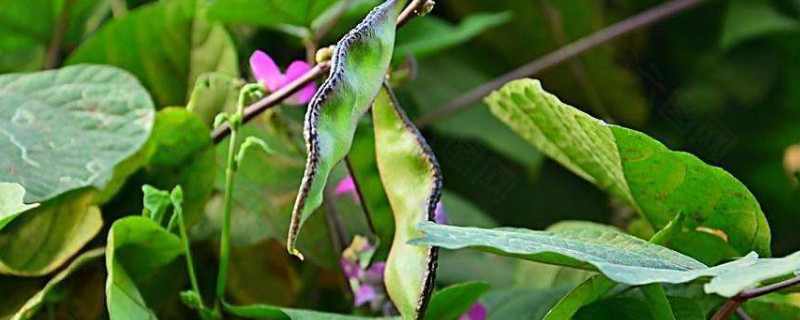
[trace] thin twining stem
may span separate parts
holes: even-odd
[[[571,43],[531,62],[515,69],[476,88],[458,97],[446,104],[423,115],[415,121],[420,128],[467,108],[493,91],[501,87],[506,83],[519,78],[528,77],[550,68],[558,65],[609,41],[665,19],[708,0],[673,0],[647,10]]]
[[[800,284],[800,276],[798,276],[793,278],[772,284],[753,289],[745,290],[735,296],[728,299],[712,318],[712,320],[724,320],[729,318],[732,314],[736,312],[743,303],[750,299],[756,298],[764,295],[778,291]]]
[[[318,64],[301,76],[283,87],[275,91],[245,108],[242,122],[246,123],[267,110],[276,106],[308,84],[314,81],[326,73],[330,68],[330,62],[326,61]],[[427,1],[423,0],[414,0],[400,13],[396,24],[400,27],[413,17],[421,10]],[[231,133],[230,126],[226,123],[216,129],[212,134],[212,139],[215,144],[220,142]]]

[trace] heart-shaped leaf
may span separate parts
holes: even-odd
[[[66,262],[87,243],[99,233],[103,223],[99,208],[93,204],[96,192],[84,189],[68,193],[46,202],[39,207],[19,216],[5,226],[0,232],[0,273],[24,276],[38,276],[48,274]]]
[[[208,15],[210,19],[224,22],[242,24],[252,24],[271,28],[292,34],[296,34],[303,28],[309,27],[315,19],[325,12],[336,0],[295,0],[291,1],[273,0],[228,0],[215,2],[209,9]]]
[[[146,5],[121,18],[111,21],[75,50],[67,60],[67,64],[87,63],[109,64],[125,69],[136,75],[144,84],[160,107],[184,105],[192,85],[201,74],[208,72],[220,72],[233,76],[238,76],[238,65],[235,48],[232,39],[222,25],[209,23],[204,17],[206,1],[196,0],[177,0],[179,1],[158,2]]]
[[[9,74],[0,76],[0,154],[4,155],[0,163],[0,181],[20,183],[26,190],[25,202],[41,202],[71,190],[91,186],[102,190],[111,179],[115,166],[135,153],[144,144],[151,130],[154,115],[153,104],[148,94],[135,78],[120,69],[104,66],[91,66],[83,65],[29,74]]]
[[[662,228],[679,212],[687,215],[685,226],[691,231],[702,231],[717,235],[741,256],[753,250],[762,255],[769,255],[770,233],[766,219],[753,195],[733,176],[721,169],[707,164],[687,153],[671,151],[657,141],[639,132],[617,126],[609,125],[559,101],[557,97],[544,91],[538,80],[524,79],[511,82],[485,99],[495,115],[541,151],[582,177],[635,208],[656,228]],[[696,246],[709,243],[698,240]]]

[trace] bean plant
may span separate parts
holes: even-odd
[[[795,212],[772,213],[797,202],[800,154],[795,121],[797,101],[799,5],[766,1],[669,0],[648,8],[652,2],[530,0],[524,1],[387,0],[181,0],[159,1],[99,0],[0,0],[0,165],[0,319],[342,319],[467,320],[504,319],[643,319],[647,320],[800,319],[800,255]],[[668,66],[674,54],[682,59],[663,81],[643,68],[633,73],[619,62],[631,56],[612,51],[611,41],[629,41],[628,52],[644,52]],[[738,136],[748,147],[696,148],[675,143],[688,136],[705,143],[725,134],[707,129],[716,122],[736,125]],[[690,43],[698,26],[718,22],[719,45]],[[530,54],[538,57],[503,74],[500,66]],[[646,45],[639,31],[658,23],[666,24]],[[747,161],[719,160],[712,153],[733,152]],[[753,116],[742,110],[763,101],[761,115]],[[647,121],[677,126],[677,137]],[[768,188],[776,175],[785,183],[783,191]],[[749,170],[742,162],[769,162]],[[768,110],[769,104],[786,104],[781,111]],[[599,23],[607,15],[620,22]]]

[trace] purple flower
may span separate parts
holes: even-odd
[[[354,302],[356,306],[360,306],[368,302],[375,300],[378,295],[376,288],[370,285],[361,285],[355,294]]]
[[[374,312],[381,312],[388,316],[394,308],[386,292],[384,285],[384,280],[385,262],[375,262],[370,265],[371,259],[376,247],[366,238],[361,236],[355,236],[352,242],[342,254],[340,261],[343,271],[354,294],[354,303],[356,307],[367,304]]]
[[[434,218],[436,223],[439,224],[449,224],[449,220],[444,210],[442,202],[441,203],[441,199],[436,205],[434,213]]]
[[[272,92],[276,91],[298,78],[312,68],[305,61],[293,61],[283,74],[271,57],[262,51],[258,50],[250,56],[250,64],[254,76],[258,81],[262,83]],[[316,84],[312,82],[284,101],[289,104],[300,105],[307,104],[316,91]]]
[[[343,271],[348,280],[353,279],[359,279],[361,271],[360,266],[357,261],[352,261],[343,257],[339,260]]]
[[[376,262],[366,270],[363,276],[363,281],[369,283],[382,283],[386,264],[385,262]]]
[[[473,305],[469,311],[457,319],[460,320],[485,320],[487,315],[487,311],[485,307],[482,303],[478,302]]]

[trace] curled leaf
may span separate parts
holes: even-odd
[[[139,287],[148,277],[153,277],[159,269],[170,263],[181,254],[181,241],[177,236],[168,232],[153,221],[147,218],[139,216],[132,216],[117,220],[112,226],[108,236],[106,251],[106,266],[108,274],[106,285],[106,301],[110,319],[157,319],[155,312],[148,307],[145,296]]]
[[[358,121],[369,108],[378,92],[388,69],[394,46],[396,26],[395,22],[406,1],[402,0],[389,0],[371,11],[365,19],[339,41],[333,53],[330,75],[311,100],[306,115],[304,133],[308,154],[306,167],[301,186],[295,202],[287,243],[287,248],[290,253],[303,257],[295,247],[296,238],[302,225],[323,201],[323,190],[331,170],[349,152]]]
[[[762,255],[770,255],[770,232],[765,216],[755,198],[743,184],[723,169],[707,164],[691,154],[670,150],[659,142],[640,132],[602,122],[562,102],[558,98],[544,90],[538,80],[520,79],[509,83],[486,98],[492,113],[538,149],[581,177],[633,207],[656,228],[663,228],[679,212],[686,213],[686,227],[691,230],[701,227],[719,230],[727,235],[727,244],[741,256],[753,250]],[[711,243],[696,237],[696,246],[713,248]]]
[[[394,213],[396,228],[384,275],[387,292],[401,314],[406,319],[420,319],[424,314],[432,290],[436,267],[437,249],[430,246],[413,246],[408,241],[423,235],[414,226],[422,221],[435,221],[435,209],[442,192],[442,175],[436,159],[426,141],[399,106],[388,84],[379,94],[373,106],[373,117],[375,128],[375,149],[377,164],[387,197]]]

